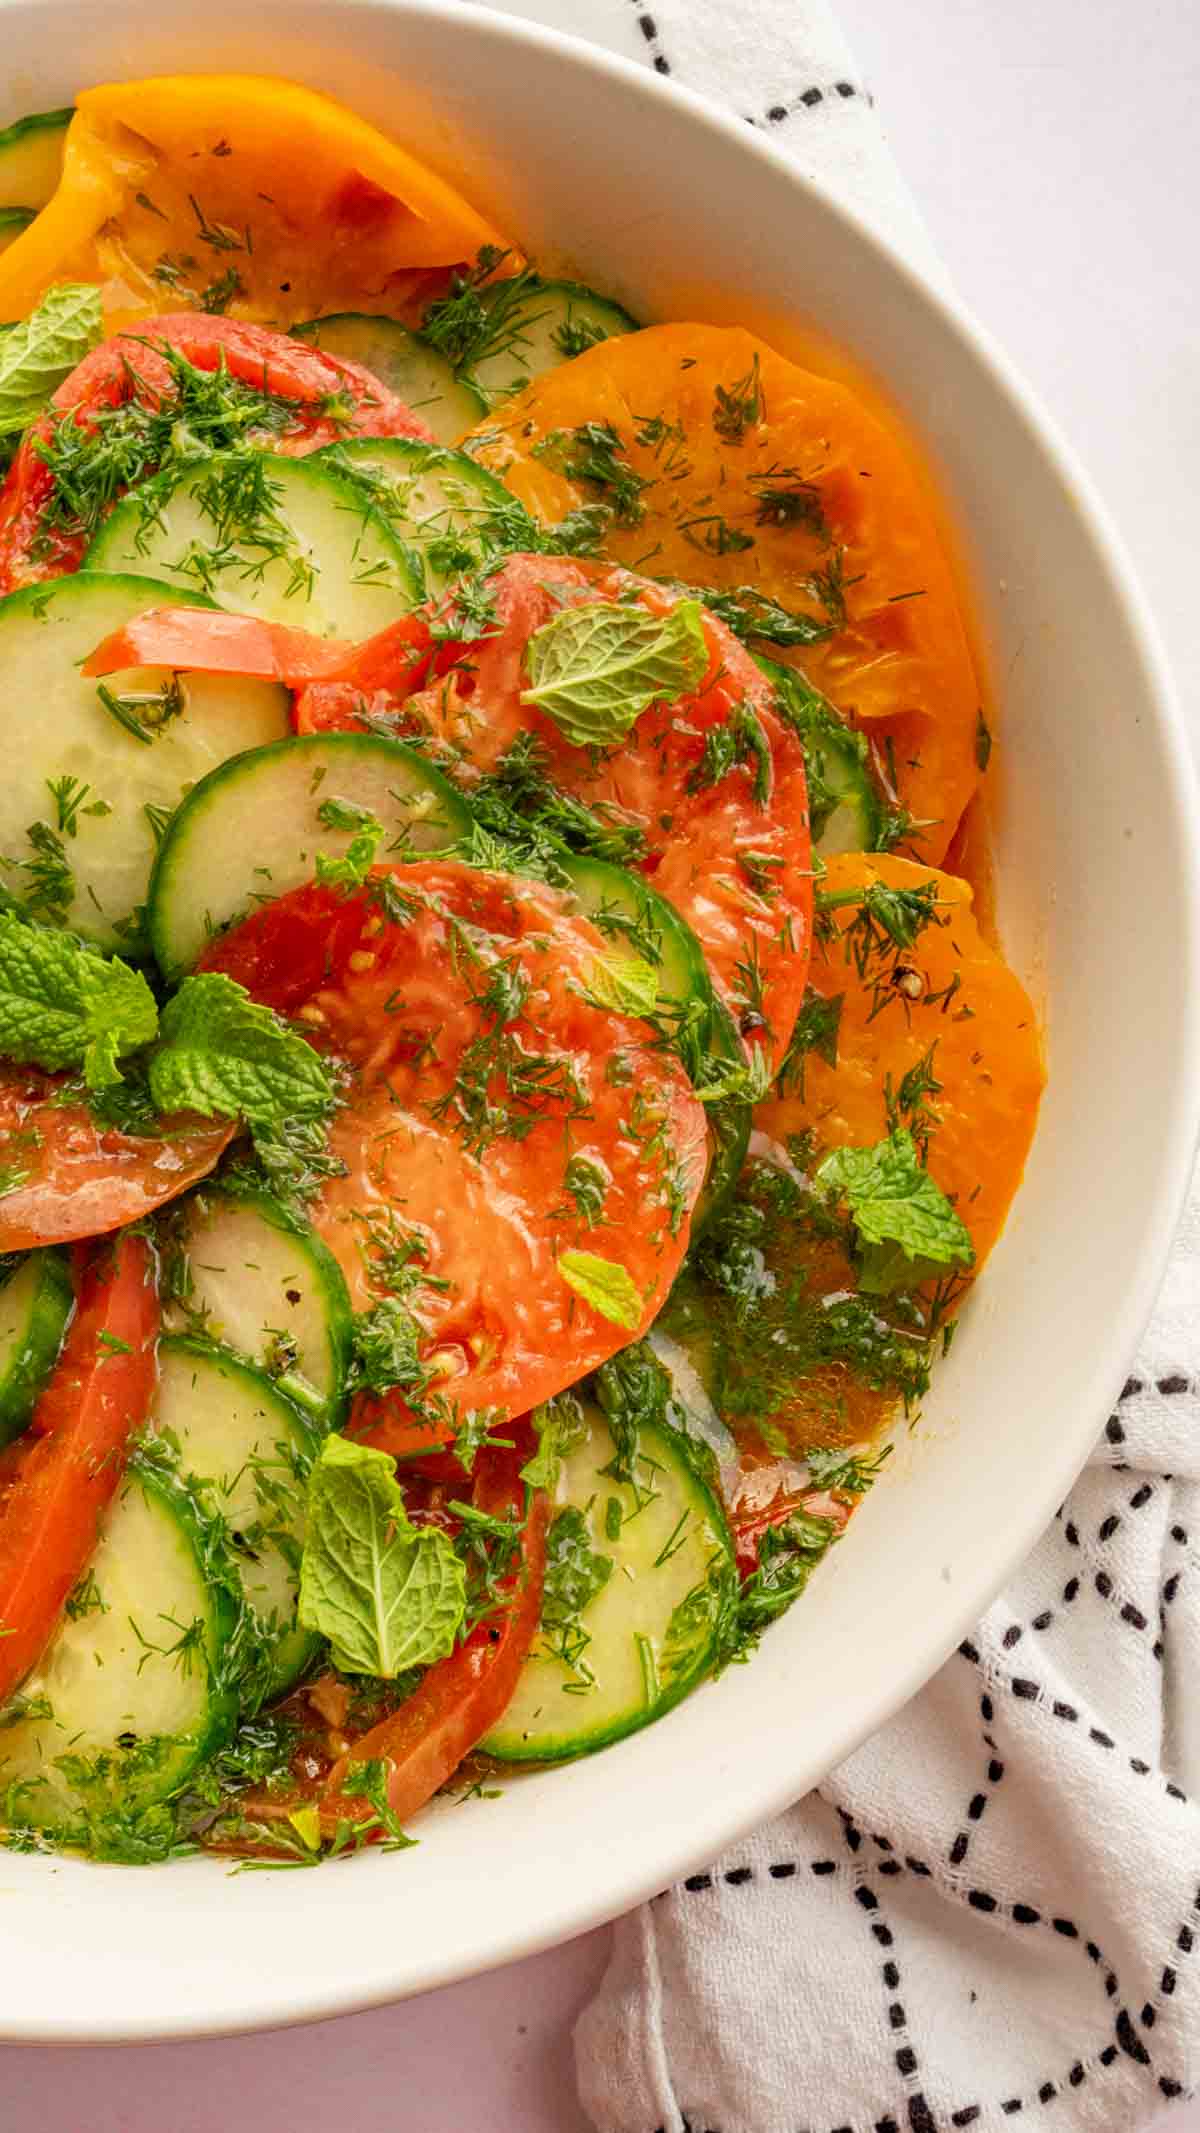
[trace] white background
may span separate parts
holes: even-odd
[[[906,175],[963,295],[1014,356],[1079,451],[1120,523],[1156,609],[1198,743],[1200,659],[1200,13],[1187,0],[839,0],[839,11]],[[13,2047],[0,2050],[0,2125],[5,2133],[431,2133],[588,2133],[571,2085],[569,2024],[604,1963],[604,1934],[402,2007],[297,2032],[210,2044],[54,2053]],[[1182,2105],[1161,2120],[1161,2133],[1200,2133],[1200,2105]]]

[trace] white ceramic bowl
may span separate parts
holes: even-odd
[[[1109,528],[1024,390],[959,309],[940,300],[754,133],[645,73],[562,37],[446,0],[154,0],[0,0],[1,123],[105,78],[223,67],[285,73],[332,91],[442,168],[536,254],[559,250],[641,316],[769,320],[786,347],[789,320],[813,318],[881,373],[934,456],[968,546],[1001,704],[999,906],[1008,952],[1048,1003],[1050,1082],[1027,1179],[924,1417],[806,1597],[756,1655],[642,1735],[580,1765],[519,1780],[499,1799],[440,1808],[421,1819],[419,1849],[318,1871],[234,1876],[204,1859],[137,1871],[0,1853],[0,2037],[33,2041],[95,2041],[207,2034],[338,2014],[439,1984],[572,1935],[645,1897],[817,1781],[938,1667],[1053,1512],[1089,1450],[1151,1305],[1193,1147],[1198,1078],[1196,867],[1190,844],[1191,773],[1150,627]]]

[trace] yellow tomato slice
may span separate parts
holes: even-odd
[[[926,826],[907,841],[924,861],[940,861],[980,775],[976,755],[980,697],[951,570],[913,449],[843,384],[800,368],[741,330],[682,323],[611,339],[539,379],[474,431],[472,449],[539,516],[553,524],[580,505],[603,502],[613,509],[604,552],[630,568],[723,589],[749,585],[789,608],[838,625],[826,641],[779,656],[796,662],[875,743],[907,810]],[[603,478],[616,452],[617,482]]]
[[[968,883],[890,855],[843,855],[830,860],[820,886],[823,894],[852,892],[878,882],[893,890],[934,886],[937,921],[922,926],[910,950],[871,960],[861,977],[848,953],[855,906],[832,911],[833,939],[814,942],[809,987],[828,1000],[841,996],[834,1065],[815,1048],[804,1057],[802,1087],[785,1096],[772,1095],[756,1112],[756,1125],[775,1140],[810,1131],[820,1151],[839,1145],[869,1146],[888,1133],[887,1091],[898,1092],[906,1075],[927,1059],[933,1083],[924,1100],[930,1116],[927,1163],[932,1177],[953,1201],[973,1240],[977,1272],[999,1234],[1024,1170],[1045,1077],[1037,1019],[1027,991],[976,925]]]
[[[203,308],[284,326],[319,312],[347,309],[387,310],[415,272],[474,260],[482,247],[506,242],[452,187],[354,113],[301,84],[247,75],[193,75],[106,85],[82,93],[66,141],[62,180],[45,208],[0,259],[0,319],[21,318],[56,280],[100,281],[110,328],[148,312]]]

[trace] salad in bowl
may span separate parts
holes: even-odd
[[[639,322],[605,292],[551,275],[402,148],[315,91],[267,78],[195,75],[104,85],[0,135],[0,651],[8,746],[0,814],[0,1827],[7,1844],[133,1864],[198,1849],[298,1865],[409,1840],[408,1822],[441,1789],[591,1753],[647,1724],[753,1648],[803,1590],[885,1464],[892,1428],[915,1413],[1019,1185],[1044,1082],[1038,1019],[995,934],[979,797],[994,746],[959,578],[917,449],[872,390],[789,360],[740,326]]]

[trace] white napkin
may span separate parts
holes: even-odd
[[[1090,1463],[1052,1527],[975,1632],[920,1696],[810,1796],[713,1864],[617,1924],[611,1967],[576,2031],[579,2094],[601,2133],[941,2133],[950,2127],[1131,2130],[1200,2079],[1200,1814],[1200,1694],[1192,1689],[1200,1637],[1200,1182],[1198,1178],[1153,1325]],[[930,242],[889,158],[867,91],[822,0],[625,0],[587,0],[597,39],[734,108],[794,153],[801,168],[930,267]]]

